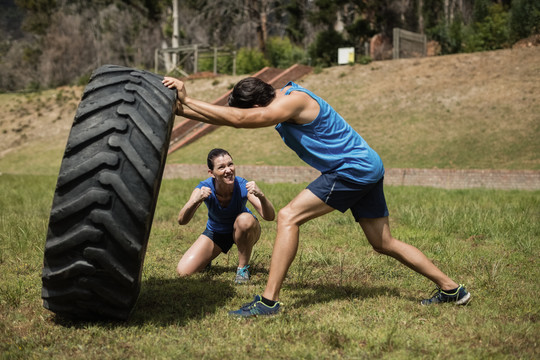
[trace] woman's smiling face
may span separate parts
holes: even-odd
[[[225,184],[233,184],[235,177],[235,168],[234,163],[232,159],[229,155],[222,155],[224,156],[219,156],[213,159],[213,170],[209,170],[210,175],[218,182]]]

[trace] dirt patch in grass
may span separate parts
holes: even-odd
[[[6,154],[29,143],[49,138],[52,144],[58,141],[65,143],[84,89],[82,86],[67,86],[42,92],[28,93],[13,93],[0,95],[0,111],[3,115],[0,121],[0,132],[2,140],[0,144],[0,158]],[[206,77],[199,79],[187,79],[186,82],[196,97],[210,100],[219,96],[233,86],[241,77],[225,76],[221,77]]]
[[[72,123],[74,115],[82,94],[82,87],[64,87],[37,93],[17,94],[5,94],[0,97],[0,111],[3,115],[0,121],[0,131],[2,139],[0,143],[0,157],[28,143],[45,139],[50,139],[52,143],[60,138],[66,138]]]

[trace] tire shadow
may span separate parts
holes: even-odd
[[[166,325],[173,324],[182,325],[189,320],[203,318],[210,314],[214,313],[219,309],[223,308],[229,299],[235,296],[236,292],[233,282],[224,280],[214,279],[210,276],[195,276],[197,277],[178,278],[170,279],[150,278],[143,282],[141,292],[137,303],[127,324],[136,326],[150,322],[160,325]]]
[[[158,278],[150,278],[143,281],[137,302],[129,318],[125,321],[114,319],[97,317],[92,319],[75,318],[54,314],[53,321],[58,325],[69,328],[84,328],[90,324],[108,328],[142,326],[150,323],[160,326],[164,326],[173,324],[181,326],[193,319],[201,319],[225,307],[225,303],[237,293],[232,281],[215,279],[209,274],[195,277],[166,279]]]

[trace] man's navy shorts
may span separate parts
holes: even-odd
[[[336,173],[328,173],[320,176],[307,186],[306,188],[328,205],[337,210],[343,213],[350,208],[356,222],[361,218],[374,218],[385,217],[389,215],[383,191],[383,177],[377,183],[367,184],[358,184],[347,180],[341,177]]]

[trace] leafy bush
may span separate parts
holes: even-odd
[[[512,8],[509,21],[510,31],[510,36],[513,41],[516,41],[520,39],[525,38],[535,33],[540,32],[540,3],[527,0],[516,0],[512,2]]]
[[[232,74],[233,68],[233,57],[232,53],[218,53],[217,62],[217,73],[222,74]],[[198,61],[198,71],[201,72],[205,71],[214,72],[214,59],[213,52],[205,54],[205,57],[200,57]]]
[[[337,62],[338,48],[351,45],[343,38],[343,36],[333,29],[331,29],[318,33],[316,38],[309,48],[309,53],[315,65],[330,66]]]
[[[306,57],[303,49],[291,43],[290,39],[287,37],[282,38],[278,37],[271,37],[266,44],[267,54],[267,58],[269,61],[271,66],[279,68],[287,68],[297,63],[306,63]]]
[[[237,74],[244,74],[253,73],[257,71],[266,66],[270,65],[268,61],[265,58],[263,53],[257,49],[241,48],[237,54]]]
[[[474,23],[472,26],[466,27],[464,31],[463,46],[464,51],[469,52],[493,50],[500,49],[508,46],[510,37],[509,34],[509,15],[500,4],[493,4],[489,9],[489,14],[482,21]]]
[[[366,65],[372,62],[372,61],[371,57],[367,56],[360,56],[357,60],[356,62],[363,65]]]
[[[439,43],[441,47],[442,54],[447,54],[458,53],[462,51],[463,34],[465,27],[461,17],[457,16],[448,27],[442,22],[439,23],[432,28],[425,30],[428,36]]]
[[[429,36],[440,43],[443,54],[447,54],[463,52],[472,52],[494,50],[504,48],[510,46],[510,14],[499,4],[494,4],[488,7],[485,1],[475,2],[475,8],[473,12],[473,23],[467,25],[460,16],[457,16],[448,27],[444,22],[440,22],[433,27],[426,31]]]

